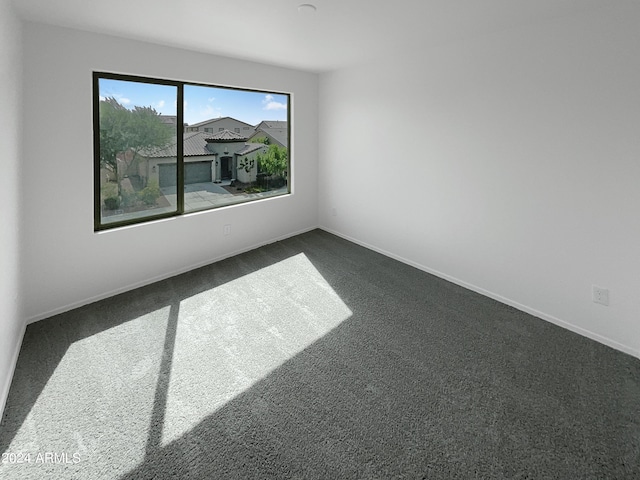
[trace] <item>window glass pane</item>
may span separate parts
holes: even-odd
[[[198,124],[201,128],[199,132],[191,132],[188,126],[184,128],[184,212],[201,210],[260,199],[289,193],[289,134],[288,121],[289,95],[282,94],[195,85],[184,85],[184,121],[188,125]]]
[[[290,193],[290,95],[252,90],[189,84],[176,81],[94,72],[95,224],[96,230],[143,222],[148,220],[267,198]]]
[[[100,190],[98,199],[100,203],[100,225],[145,218],[177,211],[176,187],[177,183],[177,139],[182,130],[177,121],[177,86],[99,78],[99,138]]]

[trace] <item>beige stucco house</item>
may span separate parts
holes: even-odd
[[[244,168],[239,168],[245,159],[254,160],[258,153],[267,151],[268,146],[260,143],[250,143],[246,137],[226,129],[213,134],[206,132],[186,132],[183,136],[183,142],[185,169],[184,184],[211,182],[219,183],[226,180],[237,180],[244,183],[256,181],[257,169],[257,161],[247,173]],[[156,180],[161,188],[176,185],[177,151],[177,146],[175,143],[167,147],[138,155],[136,173],[145,185],[152,180]]]
[[[185,133],[192,132],[217,133],[226,130],[236,133],[246,138],[251,137],[255,131],[255,127],[247,123],[231,117],[221,117],[219,118],[211,119],[190,125],[185,125],[184,130]]]

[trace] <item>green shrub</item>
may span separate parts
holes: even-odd
[[[265,189],[261,187],[257,186],[251,186],[244,189],[245,194],[246,193],[259,193],[265,191]]]
[[[108,182],[102,186],[101,191],[102,197],[105,199],[111,197],[118,197],[118,188],[117,183],[113,182]]]
[[[114,210],[118,209],[120,205],[120,200],[116,197],[109,197],[105,198],[104,203],[107,209],[110,210]]]
[[[118,194],[118,187],[117,183],[113,182],[108,182],[101,187],[101,195],[103,199],[105,207],[109,210],[117,210],[120,206],[120,200]]]
[[[123,190],[121,194],[121,198],[122,200],[121,202],[122,206],[127,207],[131,207],[135,206],[138,202],[138,198],[136,193],[134,191],[124,190]]]
[[[153,180],[148,182],[147,186],[138,192],[138,198],[148,206],[155,205],[157,200],[160,196],[161,192],[157,181]]]

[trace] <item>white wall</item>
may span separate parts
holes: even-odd
[[[640,356],[640,68],[638,59],[640,3],[621,1],[594,12],[429,50],[414,47],[395,58],[383,57],[373,63],[322,75],[320,81],[320,223],[323,227],[419,266],[634,355]],[[592,284],[610,288],[610,307],[591,303]]]
[[[0,0],[0,165],[2,169],[0,176],[0,237],[0,417],[3,412],[24,329],[24,324],[21,308],[20,281],[20,218],[21,214],[20,187],[20,135],[22,120],[20,105],[22,64],[21,51],[21,25],[11,8],[9,0]]]
[[[29,125],[24,146],[23,176],[25,185],[24,214],[24,263],[26,318],[32,321],[112,293],[192,268],[252,247],[317,226],[317,111],[318,79],[317,75],[83,32],[30,23],[25,23],[25,84],[24,105],[25,125]],[[92,70],[98,70],[233,86],[291,92],[293,107],[293,195],[190,215],[169,220],[96,234],[93,230]],[[224,224],[231,224],[231,235],[223,236]]]

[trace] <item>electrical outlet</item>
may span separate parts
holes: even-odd
[[[604,288],[593,285],[592,294],[593,298],[593,302],[607,306],[609,305],[609,290]]]
[[[231,231],[231,225],[228,224],[223,226],[223,235],[226,236],[230,235]]]

